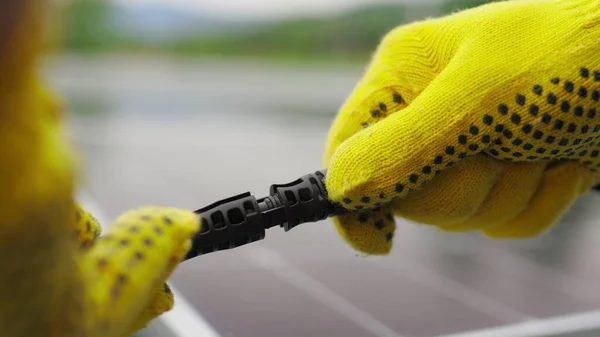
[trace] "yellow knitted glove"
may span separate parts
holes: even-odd
[[[73,204],[75,160],[62,129],[60,105],[38,80],[36,61],[42,45],[43,19],[46,8],[43,1],[3,0],[0,5],[0,176],[2,191],[0,198],[0,285],[0,330],[5,337],[64,337],[127,336],[142,327],[150,320],[171,307],[173,299],[164,282],[189,248],[190,238],[199,228],[199,219],[193,212],[168,208],[144,208],[127,213],[118,219],[106,235],[100,236],[100,228],[94,218]]]
[[[188,211],[159,207],[147,207],[128,212],[118,218],[106,235],[100,236],[100,226],[90,213],[77,206],[72,231],[80,249],[77,259],[81,269],[81,285],[85,288],[80,298],[75,299],[83,309],[83,315],[74,332],[88,334],[85,336],[127,336],[144,327],[151,320],[173,307],[173,296],[168,285],[164,282],[185,255],[190,246],[190,238],[199,228],[199,218],[193,213]]]
[[[516,0],[492,3],[440,18],[425,20],[396,28],[384,37],[363,77],[342,107],[331,129],[325,154],[325,167],[329,167],[326,185],[332,199],[355,211],[335,219],[336,227],[353,248],[367,253],[384,254],[390,252],[395,225],[393,215],[455,231],[479,230],[492,237],[525,237],[537,235],[553,225],[577,198],[593,185],[600,165],[600,57],[600,0]]]

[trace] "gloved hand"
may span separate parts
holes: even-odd
[[[83,308],[83,316],[76,331],[91,336],[128,336],[146,326],[148,322],[172,308],[174,299],[169,287],[165,282],[190,248],[190,237],[199,230],[199,219],[193,212],[163,207],[146,207],[126,213],[117,219],[106,235],[100,236],[100,226],[92,215],[77,205],[73,224],[72,233],[80,250],[76,254],[80,269],[79,282],[75,283],[84,288],[79,298],[74,298],[75,303]]]
[[[118,219],[106,235],[99,237],[100,231],[96,220],[73,204],[75,161],[63,131],[60,105],[39,81],[37,62],[42,43],[46,5],[44,1],[3,0],[0,4],[0,183],[2,190],[0,200],[0,285],[0,332],[5,337],[127,336],[142,327],[150,320],[171,307],[173,298],[164,282],[190,247],[190,238],[199,228],[199,218],[192,212],[167,208],[144,208],[127,213]]]
[[[516,0],[492,3],[436,19],[430,19],[398,27],[384,37],[363,77],[340,110],[331,129],[324,158],[328,173],[326,185],[332,199],[355,211],[334,220],[341,235],[358,251],[384,255],[390,251],[395,227],[393,214],[415,221],[453,231],[478,230],[493,238],[520,238],[538,235],[557,222],[574,201],[594,184],[600,164],[600,57],[600,3],[596,0]]]

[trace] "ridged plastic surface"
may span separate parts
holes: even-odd
[[[258,200],[248,192],[219,201],[196,211],[202,218],[201,230],[194,236],[192,247],[184,260],[208,253],[235,248],[253,242],[264,239],[266,229],[275,226],[283,227],[287,231],[302,223],[316,222],[341,213],[345,211],[340,205],[332,204],[327,197],[324,180],[326,175],[326,171],[318,171],[299,178],[289,183],[272,185],[270,189],[270,195]]]

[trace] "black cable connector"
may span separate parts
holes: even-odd
[[[286,232],[303,223],[321,221],[329,217],[342,214],[347,211],[341,205],[333,203],[329,200],[325,186],[326,170],[306,175],[288,184],[272,185],[269,196],[258,200],[248,192],[222,200],[196,211],[202,219],[201,229],[192,240],[192,246],[184,260],[208,253],[235,248],[246,244],[264,239],[266,229],[276,226],[283,227]]]

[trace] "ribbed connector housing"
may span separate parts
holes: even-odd
[[[270,227],[279,226],[288,231],[300,224],[310,222],[316,222],[345,212],[344,208],[329,201],[325,187],[325,181],[326,171],[319,171],[301,177],[291,183],[271,185],[270,195],[258,200],[248,192],[219,201],[196,211],[202,218],[201,230],[194,236],[192,246],[184,260],[197,256],[217,251],[230,249],[260,240],[265,239],[265,230]]]

